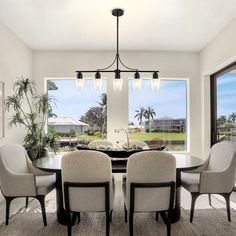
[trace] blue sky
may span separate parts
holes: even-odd
[[[139,91],[133,91],[132,81],[129,81],[129,121],[137,122],[134,118],[135,112],[140,106],[147,107],[149,106],[153,107],[158,117],[169,116],[175,118],[186,118],[186,81],[167,81],[162,80],[160,86],[160,91],[152,91],[151,88],[150,80],[143,80],[142,89]],[[92,80],[86,80],[84,88],[82,91],[76,91],[75,89],[74,80],[52,80],[57,86],[59,90],[50,90],[49,94],[55,97],[56,101],[56,106],[53,107],[53,112],[59,116],[79,118],[87,111],[89,107],[93,106],[97,106],[100,99],[101,94],[106,92],[106,81],[103,81],[103,89],[100,91],[94,91],[93,84]]]
[[[182,80],[161,80],[160,87],[159,91],[152,91],[151,86],[150,80],[143,80],[142,85],[142,89],[138,91],[133,91],[132,85],[132,81],[129,81],[129,121],[136,123],[138,122],[134,118],[135,114],[135,110],[139,110],[140,106],[146,108],[149,106],[153,108],[156,114],[156,117],[159,118],[165,116],[176,118],[186,118],[186,81]]]
[[[227,116],[233,112],[236,112],[236,74],[234,73],[229,73],[217,78],[217,115],[218,117],[222,115],[223,115]]]
[[[56,106],[53,106],[53,113],[60,117],[68,117],[79,118],[87,111],[89,107],[94,106],[98,106],[98,102],[100,102],[100,98],[101,94],[106,92],[106,81],[103,81],[103,87],[101,91],[95,91],[93,85],[93,81],[91,80],[86,80],[84,88],[82,91],[76,91],[75,87],[75,83],[74,80],[52,80],[56,85],[58,88],[58,90],[49,90],[49,95],[54,96],[56,100]]]

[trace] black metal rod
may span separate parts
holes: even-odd
[[[117,14],[117,50],[116,54],[117,64],[117,72],[119,69],[119,62],[118,57],[119,59],[119,17]]]
[[[160,71],[156,70],[120,70],[121,74],[123,71],[123,73],[127,73],[131,72],[132,73],[136,72],[143,73],[152,73],[157,72],[157,73]],[[80,71],[76,71],[76,73],[80,72],[85,73],[95,73],[99,70],[83,71],[82,70]],[[109,73],[117,71],[115,70],[100,70],[98,71],[104,73]]]

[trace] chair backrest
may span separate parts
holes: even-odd
[[[140,148],[148,148],[148,144],[141,140],[129,140],[129,147],[131,148],[135,146],[135,147]],[[127,144],[128,143],[124,144],[127,145]]]
[[[9,144],[2,146],[0,149],[0,158],[2,163],[1,167],[3,168],[7,168],[10,171],[16,173],[28,173],[30,172],[28,167],[27,162],[26,156],[27,154],[23,146],[22,146],[18,144]]]
[[[71,152],[63,156],[62,161],[62,183],[67,182],[86,183],[109,182],[110,194],[110,208],[112,207],[113,201],[112,175],[111,160],[109,156],[101,152],[96,151],[84,150],[77,151]],[[69,196],[70,210],[79,212],[94,211],[105,211],[105,188],[80,188],[76,187],[69,189]]]
[[[176,161],[174,156],[169,153],[162,152],[158,151],[146,151],[133,154],[128,160],[127,167],[126,195],[126,201],[127,207],[129,210],[130,202],[130,183],[159,183],[175,181],[176,179]],[[169,206],[170,198],[170,188],[147,188],[143,189],[139,189],[135,190],[135,200],[134,211],[155,211],[168,210]]]
[[[107,140],[93,140],[95,141],[91,141],[88,145],[89,148],[95,149],[99,149],[99,148],[101,149],[111,147],[113,146],[113,143]]]
[[[236,145],[231,142],[226,142],[227,141],[223,142],[217,143],[216,144],[212,146],[210,153],[210,158],[207,170],[214,171],[218,171],[223,170],[229,166],[233,158],[236,158],[235,156],[236,152]]]

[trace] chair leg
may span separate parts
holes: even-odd
[[[125,217],[125,223],[127,223],[127,211],[125,203],[124,205]]]
[[[158,217],[159,213],[157,211],[156,213],[156,221],[158,221]]]
[[[227,193],[223,194],[220,194],[225,198],[227,211],[228,221],[231,221],[230,204],[230,197],[231,193]]]
[[[45,208],[45,195],[40,195],[36,196],[36,197],[40,203],[41,207],[43,220],[44,224],[44,226],[47,226],[47,222]]]
[[[106,212],[106,236],[109,236],[110,226],[110,214],[108,209]]]
[[[130,210],[129,217],[129,226],[130,236],[133,236],[133,217],[134,213],[131,211]]]
[[[72,227],[71,216],[70,212],[66,212],[67,216],[67,235],[70,236],[71,236]]]
[[[167,229],[167,236],[171,236],[171,219],[172,211],[170,211],[172,210],[168,211],[167,222],[166,221]]]
[[[26,198],[26,210],[28,207],[28,200],[29,200],[27,196]]]
[[[198,197],[200,194],[201,193],[191,192],[192,202],[191,200],[191,205],[190,220],[191,224],[192,223],[193,219],[195,204],[195,202]]]
[[[5,224],[8,225],[9,219],[10,207],[11,201],[15,198],[13,197],[5,197],[6,203],[6,220]]]
[[[77,214],[78,220],[78,222],[79,224],[81,220],[81,216],[79,211]]]
[[[211,198],[211,194],[208,194],[209,201],[209,205],[212,206]]]

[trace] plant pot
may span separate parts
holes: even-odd
[[[40,150],[42,151],[38,154],[38,158],[41,158],[49,156],[48,155],[48,149],[44,148],[46,149]]]
[[[33,160],[45,157],[49,156],[48,155],[48,151],[45,147],[45,149],[41,150],[40,154],[39,151],[35,150],[28,150],[27,153],[30,159],[33,161]]]

